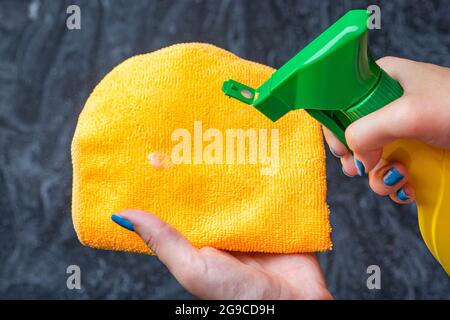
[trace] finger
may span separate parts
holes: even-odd
[[[322,127],[323,129],[325,140],[326,140],[332,154],[337,157],[340,158],[349,153],[348,149],[346,147],[330,130],[325,127]]]
[[[417,71],[416,69],[422,63],[406,59],[395,57],[387,56],[379,59],[375,62],[393,78],[399,82],[403,87],[409,88],[409,85],[405,85],[410,83],[412,79],[417,78],[413,76]],[[413,64],[416,68],[412,68]]]
[[[397,203],[402,204],[407,204],[411,203],[415,201],[415,191],[413,187],[408,183],[401,188],[396,192],[389,195],[392,200]]]
[[[376,61],[377,64],[393,78],[398,81],[404,90],[405,94],[408,94],[417,90],[423,88],[423,82],[421,78],[416,75],[421,74],[423,70],[435,66],[425,63],[396,57],[386,56]]]
[[[400,138],[412,138],[417,135],[417,117],[413,116],[417,113],[412,111],[412,98],[407,95],[409,89],[413,88],[412,79],[410,72],[417,72],[417,68],[420,68],[421,63],[405,59],[393,57],[385,57],[378,60],[377,64],[392,77],[397,80],[404,89],[404,95],[400,98],[394,101],[382,108],[358,120],[350,125],[345,132],[347,141],[349,146],[356,156],[364,165],[367,171],[372,170],[377,164],[381,157],[383,147],[394,140]]]
[[[125,210],[116,215],[127,220],[131,223],[135,231],[144,241],[147,245],[158,257],[166,266],[179,282],[183,284],[189,270],[198,270],[202,262],[198,250],[191,245],[179,232],[156,216],[145,211],[133,210]]]
[[[408,172],[405,166],[398,162],[392,162],[388,163],[381,161],[373,170],[369,172],[369,184],[372,190],[376,193],[383,196],[393,194],[403,186],[407,182],[408,176]]]
[[[422,138],[426,136],[427,131],[421,113],[423,106],[416,107],[418,99],[414,95],[417,86],[414,74],[418,74],[426,64],[410,60],[392,57],[383,57],[376,62],[392,77],[398,81],[404,90],[403,96],[380,109],[358,120],[350,125],[346,131],[346,139],[349,146],[363,163],[368,172],[378,163],[382,154],[382,148],[394,140],[401,138]]]
[[[340,158],[342,166],[342,170],[345,175],[349,177],[353,177],[358,175],[357,169],[356,168],[354,162],[353,156],[349,153],[347,153],[347,154]]]
[[[350,147],[354,152],[358,159],[362,161],[367,171],[372,170],[381,158],[382,152],[382,148],[394,140],[401,138],[414,138],[420,134],[420,121],[417,110],[413,106],[412,98],[406,96],[392,102],[384,107],[356,121],[349,126],[345,132],[347,141]]]
[[[382,152],[382,148],[371,151],[360,152],[354,152],[355,165],[358,170],[358,174],[360,175],[364,175],[365,173],[369,172],[375,168],[380,161],[381,160]]]
[[[345,132],[347,141],[351,149],[355,152],[375,151],[397,138],[404,137],[409,137],[411,129],[408,122],[410,111],[410,99],[405,96],[394,101],[382,108],[361,118],[350,125]]]

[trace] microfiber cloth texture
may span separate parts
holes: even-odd
[[[146,253],[152,253],[138,235],[120,227],[111,220],[111,214],[127,209],[140,209],[153,213],[174,227],[196,247],[210,246],[231,251],[276,253],[295,253],[323,251],[331,248],[329,211],[326,200],[325,156],[320,125],[303,111],[293,111],[274,123],[251,106],[225,96],[221,90],[222,83],[231,78],[256,88],[270,77],[275,69],[242,59],[229,52],[211,45],[198,43],[175,44],[155,52],[132,57],[114,68],[96,87],[88,99],[79,117],[72,144],[73,182],[72,217],[79,240],[85,245],[97,248]]]

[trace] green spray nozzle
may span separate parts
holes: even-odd
[[[332,131],[340,141],[347,145],[344,132],[350,123],[380,108],[404,94],[401,86],[384,72],[375,62],[368,51],[368,30],[367,21],[370,14],[365,10],[351,10],[332,25],[278,70],[264,83],[259,88],[254,89],[233,80],[224,81],[222,89],[225,94],[253,106],[274,122],[291,110],[304,109],[312,116]]]

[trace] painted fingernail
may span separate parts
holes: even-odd
[[[113,214],[111,217],[112,220],[116,223],[122,227],[131,231],[134,231],[134,227],[132,223],[128,220],[121,217],[117,215]]]
[[[331,147],[330,146],[330,151],[332,154],[334,156],[338,158],[341,158],[342,156],[337,154],[333,148]]]
[[[392,167],[386,173],[383,178],[383,183],[388,186],[392,186],[396,184],[401,181],[404,177],[396,168]]]
[[[397,195],[398,199],[402,201],[406,201],[410,199],[410,197],[408,196],[403,188],[402,188],[397,191]]]
[[[359,176],[363,176],[365,173],[365,168],[362,162],[355,157],[354,160],[355,166],[357,170],[357,172]]]

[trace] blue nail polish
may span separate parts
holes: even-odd
[[[113,221],[122,227],[131,231],[134,231],[134,227],[132,223],[128,220],[121,217],[117,215],[113,214],[111,217]]]
[[[392,186],[396,184],[401,181],[404,177],[397,169],[393,167],[394,168],[390,168],[384,176],[383,179],[383,183],[388,186]]]
[[[356,158],[354,158],[355,167],[356,167],[358,175],[361,176],[363,176],[365,173],[365,168],[362,162]]]
[[[402,188],[397,191],[397,195],[398,199],[402,201],[406,201],[410,199],[410,198],[406,193],[403,188]]]

